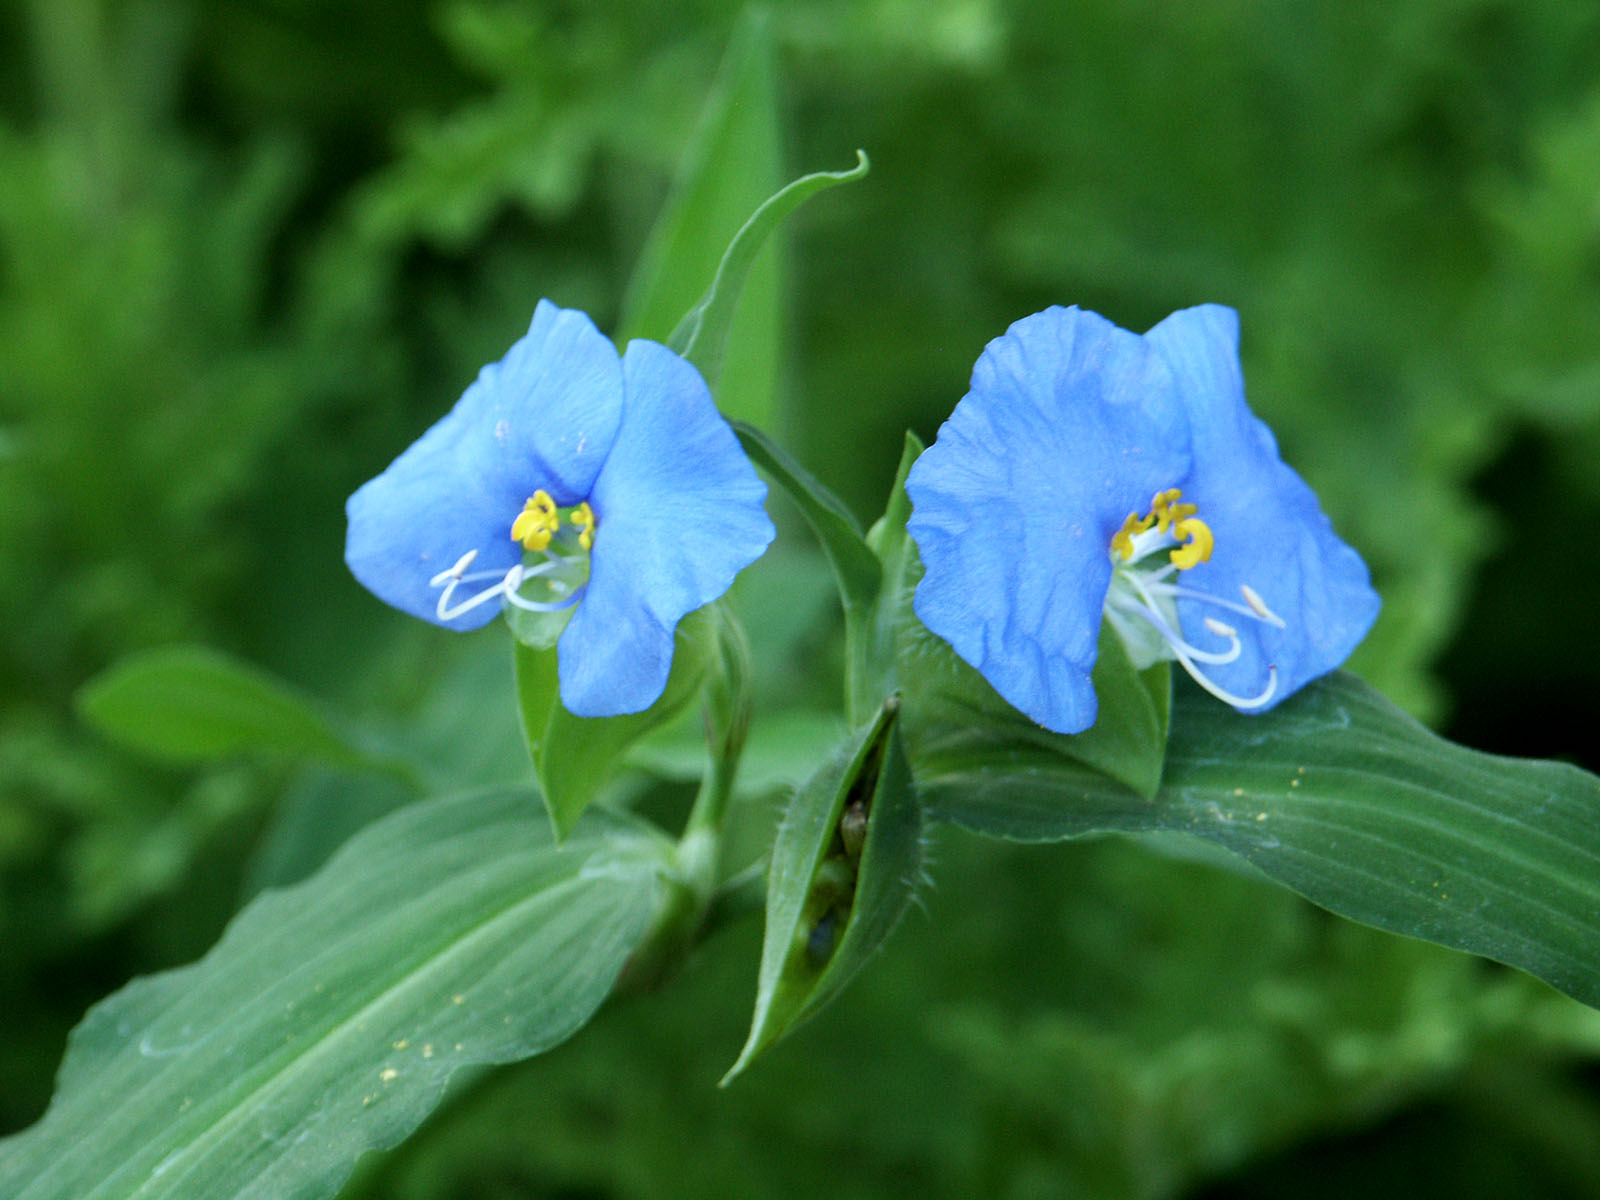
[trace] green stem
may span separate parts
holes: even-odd
[[[887,672],[880,660],[883,656],[880,651],[881,635],[871,615],[847,610],[845,616],[844,687],[847,724],[853,729],[869,720],[876,711],[882,699],[880,692]]]
[[[715,672],[706,689],[706,734],[712,760],[687,821],[680,844],[681,855],[694,839],[709,835],[713,842],[719,841],[749,728],[752,708],[747,685],[750,669],[750,653],[742,628],[727,609],[719,607],[717,637],[720,670]]]
[[[751,704],[746,683],[750,673],[749,649],[740,626],[725,606],[715,608],[717,660],[705,688],[705,725],[712,759],[675,850],[675,860],[665,900],[652,931],[629,964],[620,987],[631,990],[651,988],[675,972],[700,933],[720,893],[718,889],[723,830],[750,721]]]

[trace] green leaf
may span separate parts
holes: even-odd
[[[888,571],[892,564],[905,561],[905,547],[911,542],[906,527],[912,513],[912,506],[905,487],[910,471],[926,446],[914,432],[906,431],[902,453],[883,516],[875,523],[866,536],[869,545]],[[904,574],[903,570],[896,574],[896,578]]]
[[[833,570],[842,600],[847,642],[847,694],[853,719],[861,716],[867,705],[862,702],[866,664],[861,657],[870,648],[875,609],[883,574],[881,564],[869,546],[849,508],[786,451],[757,428],[736,420],[732,425],[749,457],[780,484],[790,495],[813,530]],[[874,706],[883,699],[880,694],[867,701]]]
[[[506,790],[448,798],[408,807],[359,833],[317,876],[294,888],[264,895],[245,908],[206,958],[189,967],[136,981],[93,1009],[73,1034],[51,1106],[38,1125],[0,1144],[0,1194],[11,1200],[114,1200],[119,1197],[224,1197],[251,1200],[332,1196],[361,1154],[399,1143],[435,1108],[450,1077],[461,1068],[519,1060],[551,1048],[585,1025],[610,990],[659,908],[666,851],[659,840],[616,818],[590,818],[558,848],[528,791]]]
[[[555,649],[535,649],[518,640],[514,641],[517,692],[528,746],[556,837],[565,837],[604,784],[624,765],[627,750],[641,737],[679,715],[699,691],[709,668],[716,668],[719,650],[717,623],[724,619],[716,605],[709,605],[682,619],[676,633],[672,669],[663,694],[650,708],[640,713],[606,718],[575,717],[560,703]]]
[[[412,788],[390,776],[334,770],[316,765],[306,768],[289,784],[276,804],[271,822],[261,837],[246,878],[245,895],[252,896],[268,888],[279,888],[301,882],[327,862],[340,846],[366,826],[423,797]]]
[[[1161,783],[1169,728],[1172,685],[1170,664],[1162,661],[1141,672],[1133,665],[1122,642],[1108,624],[1102,625],[1092,677],[1098,708],[1095,723],[1086,731],[1063,739],[1063,751],[1131,788],[1147,799],[1155,795]]]
[[[1090,729],[1075,735],[1059,735],[1036,724],[999,696],[978,671],[960,659],[948,645],[918,624],[905,638],[914,647],[901,656],[900,679],[907,698],[906,737],[913,747],[913,759],[976,761],[1040,755],[1100,773],[1146,799],[1155,796],[1162,780],[1171,684],[1167,664],[1159,664],[1141,673],[1133,667],[1117,635],[1103,625],[1092,678],[1099,704],[1097,720]]]
[[[731,424],[750,458],[784,487],[812,527],[835,574],[848,618],[852,612],[864,615],[876,598],[882,570],[848,507],[819,480],[760,429],[738,420]]]
[[[850,695],[852,715],[863,710],[873,697],[898,688],[898,660],[904,624],[917,621],[910,606],[915,585],[921,574],[920,558],[906,527],[913,510],[905,486],[910,470],[926,447],[915,434],[908,431],[885,511],[865,536],[869,547],[881,564],[881,582],[872,600],[870,621],[864,622],[860,644],[851,643],[847,660],[853,671]]]
[[[921,814],[897,731],[898,699],[890,697],[872,724],[850,740],[796,793],[780,825],[773,847],[767,894],[767,916],[754,1014],[747,1042],[723,1083],[742,1072],[753,1058],[815,1012],[842,989],[887,938],[903,914],[923,867]]]
[[[393,764],[375,759],[342,734],[312,700],[263,671],[209,648],[182,645],[156,648],[127,656],[87,683],[76,696],[79,715],[103,735],[131,749],[175,763],[192,764],[248,753],[263,753],[317,758],[336,765],[382,769]]]
[[[906,699],[905,734],[915,760],[980,762],[1017,756],[1061,759],[1064,768],[1090,768],[1150,799],[1161,784],[1169,719],[1171,686],[1169,668],[1164,662],[1138,672],[1111,626],[1102,624],[1092,678],[1099,707],[1095,724],[1078,735],[1061,735],[1039,726],[1004,700],[982,675],[916,619],[909,602],[921,570],[912,545],[907,550],[913,566],[900,590],[899,681]]]
[[[625,298],[619,343],[638,336],[666,343],[685,314],[713,282],[725,249],[751,213],[782,184],[781,144],[770,21],[759,9],[746,12],[729,46],[716,85],[702,112],[699,128],[682,161],[672,193],[638,261]],[[782,271],[777,256],[768,256],[750,275],[736,321],[733,344],[721,379],[706,373],[723,411],[727,416],[767,422],[772,417],[781,341]]]
[[[845,171],[812,173],[794,181],[767,199],[738,231],[721,260],[711,286],[674,330],[668,344],[697,366],[713,388],[718,386],[738,302],[758,255],[772,233],[785,218],[816,192],[864,177],[870,167],[865,151],[858,150],[857,166]]]
[[[1515,965],[1591,1006],[1600,1006],[1600,779],[1567,764],[1489,756],[1440,739],[1353,676],[1337,674],[1315,682],[1268,714],[1243,716],[1187,685],[1177,695],[1163,787],[1153,802],[1040,748],[1018,748],[1003,761],[972,745],[929,746],[914,761],[920,795],[932,814],[977,832],[1020,840],[1054,840],[1105,831],[1177,831],[1206,839],[1241,855],[1267,876],[1343,917]]]

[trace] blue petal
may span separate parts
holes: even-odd
[[[1152,494],[1182,478],[1190,466],[1184,418],[1167,367],[1143,339],[1088,311],[1052,308],[1019,321],[986,348],[974,369],[971,388],[909,475],[907,489],[915,510],[908,525],[926,568],[913,603],[918,617],[981,673],[1001,696],[1037,722],[1060,733],[1079,732],[1093,723],[1097,709],[1090,678],[1111,570],[1109,542],[1129,512],[1147,510]]]
[[[678,620],[727,592],[738,572],[762,554],[776,533],[763,507],[766,491],[694,367],[665,347],[646,341],[633,341],[623,357],[624,414],[618,435],[590,496],[597,521],[587,590],[558,644],[561,702],[576,716],[611,716],[642,711],[658,700],[667,682]]]
[[[520,560],[521,550],[510,541],[500,508],[484,494],[480,480],[471,474],[460,444],[469,431],[455,411],[438,422],[381,474],[358,489],[347,501],[346,561],[355,578],[381,599],[406,613],[457,630],[475,629],[497,616],[499,603],[487,603],[449,622],[439,622],[436,609],[440,591],[428,582],[474,548],[480,553],[470,569],[504,571]],[[471,594],[464,587],[457,600]]]
[[[455,406],[384,471],[353,494],[347,504],[346,562],[357,579],[386,602],[414,616],[457,630],[475,629],[493,619],[501,605],[491,601],[447,623],[437,619],[438,590],[428,582],[471,549],[480,553],[470,569],[504,571],[521,560],[521,549],[508,537],[511,523],[534,490],[545,488],[563,505],[586,497],[616,436],[622,409],[622,370],[616,350],[584,314],[540,301],[529,332],[499,362],[487,365]],[[473,593],[472,585],[462,586],[457,601]]]
[[[616,437],[622,414],[623,387],[621,365],[615,347],[582,311],[562,309],[541,299],[528,332],[498,362],[487,365],[456,407],[474,433],[469,450],[476,457],[471,466],[503,494],[514,498],[506,528],[533,490],[544,487],[560,505],[575,504],[587,498]]]
[[[1194,466],[1182,489],[1216,537],[1211,561],[1182,573],[1181,584],[1239,603],[1241,585],[1251,586],[1286,625],[1284,629],[1219,611],[1203,603],[1181,602],[1178,610],[1185,638],[1205,648],[1219,641],[1203,624],[1209,614],[1236,628],[1244,644],[1240,658],[1230,665],[1207,668],[1207,674],[1230,692],[1252,696],[1267,686],[1269,665],[1279,669],[1278,687],[1267,709],[1313,679],[1341,665],[1371,626],[1380,608],[1365,565],[1356,552],[1337,537],[1308,484],[1280,459],[1273,433],[1247,407],[1238,355],[1238,318],[1231,308],[1211,305],[1175,312],[1145,335],[1172,368],[1191,427]]]

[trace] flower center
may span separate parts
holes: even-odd
[[[525,502],[524,509],[511,524],[510,535],[512,540],[521,542],[527,551],[545,551],[549,546],[552,539],[560,530],[562,518],[566,518],[570,526],[577,530],[576,540],[581,550],[591,549],[596,522],[592,509],[586,501],[564,509],[558,507],[548,492],[540,488]]]
[[[1214,537],[1209,527],[1197,517],[1198,505],[1181,501],[1181,489],[1171,488],[1157,493],[1153,498],[1151,511],[1142,517],[1131,512],[1111,542],[1113,557],[1132,562],[1176,542],[1179,547],[1170,552],[1170,563],[1180,570],[1186,570],[1210,558],[1214,545]]]
[[[541,488],[530,497],[510,525],[510,538],[524,546],[524,560],[505,571],[468,571],[480,551],[472,548],[447,570],[433,577],[429,585],[442,589],[435,611],[441,621],[449,621],[495,598],[531,612],[556,612],[574,605],[581,596],[589,578],[589,556],[598,522],[588,501],[562,508]],[[460,602],[452,603],[457,587],[489,581],[495,581]]]
[[[1175,577],[1210,559],[1216,543],[1210,527],[1199,518],[1197,505],[1181,501],[1181,489],[1170,488],[1155,494],[1148,514],[1130,513],[1109,544],[1114,568],[1104,613],[1122,638],[1136,666],[1142,669],[1164,659],[1175,659],[1206,690],[1236,708],[1247,709],[1266,705],[1277,689],[1277,667],[1269,665],[1267,685],[1259,694],[1246,698],[1226,690],[1205,674],[1202,665],[1217,666],[1236,661],[1243,650],[1236,628],[1208,614],[1202,621],[1208,631],[1225,641],[1222,650],[1206,650],[1183,638],[1178,612],[1179,602],[1208,604],[1281,629],[1285,624],[1250,586],[1240,585],[1243,604],[1173,582]]]

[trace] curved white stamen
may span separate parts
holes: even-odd
[[[1252,619],[1276,625],[1281,628],[1286,627],[1285,623],[1263,605],[1259,612],[1252,608],[1205,592],[1179,585],[1159,583],[1152,584],[1147,582],[1148,591],[1158,596],[1193,600],[1213,605]]]
[[[492,599],[505,593],[510,579],[510,572],[502,577],[500,582],[475,594],[459,604],[452,606],[450,601],[457,587],[463,581],[447,572],[438,577],[447,581],[436,605],[436,615],[440,621],[450,621]],[[513,570],[520,571],[520,567]]]
[[[568,572],[573,568],[569,562],[558,559],[549,559],[534,566],[523,568],[523,580],[556,576],[559,572]],[[552,577],[550,581],[552,586],[564,586],[563,581]]]
[[[1176,636],[1164,620],[1156,613],[1142,606],[1129,606],[1131,611],[1142,617],[1159,632],[1172,648],[1176,658],[1190,676],[1209,693],[1237,709],[1255,708],[1266,704],[1276,692],[1279,671],[1275,665],[1269,666],[1269,680],[1263,691],[1253,697],[1242,697],[1223,688],[1203,674],[1190,655],[1195,648]],[[1239,644],[1235,637],[1234,646],[1236,658]]]
[[[1240,591],[1254,615],[1280,628],[1287,628],[1286,622],[1268,608],[1258,593],[1247,584],[1240,584]]]
[[[1207,604],[1256,621],[1287,629],[1287,623],[1272,611],[1252,587],[1240,585],[1243,604],[1173,582],[1173,577],[1210,557],[1212,534],[1202,521],[1188,521],[1194,506],[1174,504],[1181,493],[1174,489],[1156,494],[1149,517],[1130,516],[1112,540],[1113,583],[1105,600],[1105,613],[1127,643],[1138,666],[1173,657],[1209,693],[1236,708],[1247,710],[1265,706],[1278,691],[1278,668],[1269,663],[1266,687],[1256,696],[1240,696],[1225,689],[1202,672],[1202,666],[1222,666],[1239,660],[1244,648],[1238,630],[1223,620],[1184,608],[1184,615],[1200,618],[1207,632],[1226,641],[1224,650],[1203,650],[1180,633],[1179,601]],[[1149,636],[1125,624],[1135,614],[1166,644],[1163,651]],[[1155,555],[1178,546],[1164,561]],[[1186,540],[1178,535],[1179,528],[1187,529]]]
[[[571,559],[551,558],[527,567],[516,563],[506,571],[488,570],[470,572],[466,570],[476,559],[478,551],[474,549],[461,556],[453,566],[433,577],[430,586],[443,588],[436,605],[436,616],[442,622],[449,622],[496,598],[528,611],[541,612],[560,611],[576,603],[583,593],[583,586],[569,576],[577,564]],[[555,599],[537,602],[520,595],[520,588],[529,580],[540,580]],[[465,584],[487,581],[497,581],[458,603],[452,603],[458,588]]]
[[[1275,665],[1269,665],[1268,682],[1263,691],[1252,697],[1241,696],[1222,687],[1202,672],[1200,664],[1225,665],[1237,659],[1242,651],[1242,644],[1236,630],[1222,622],[1206,618],[1207,629],[1230,640],[1229,649],[1224,652],[1203,651],[1186,640],[1172,628],[1150,596],[1141,580],[1133,573],[1124,573],[1123,577],[1139,596],[1139,602],[1131,602],[1125,597],[1116,605],[1119,612],[1135,614],[1152,627],[1167,644],[1175,658],[1191,677],[1212,695],[1238,709],[1257,708],[1267,703],[1277,691],[1278,672]]]
[[[452,567],[435,575],[430,581],[430,586],[435,587],[445,586],[447,581],[460,582],[466,569],[476,558],[479,553],[477,549],[471,549],[461,556]]]
[[[1287,627],[1287,623],[1267,606],[1258,593],[1247,584],[1240,585],[1240,590],[1247,604],[1241,604],[1201,591],[1183,586],[1156,582],[1149,585],[1150,592],[1166,597],[1191,599],[1214,605],[1282,629]]]
[[[1227,665],[1237,660],[1242,652],[1242,643],[1236,631],[1220,623],[1218,628],[1208,625],[1212,632],[1228,640],[1228,649],[1221,651],[1205,651],[1184,638],[1167,623],[1156,610],[1137,607],[1133,609],[1152,624],[1174,650],[1196,661],[1210,665]]]
[[[515,591],[508,591],[505,595],[506,601],[514,606],[528,611],[541,612],[553,612],[562,610],[575,604],[578,598],[578,593],[573,593],[558,601],[548,602],[533,601],[525,598]]]
[[[1135,576],[1129,576],[1128,581],[1140,595],[1143,606],[1131,606],[1154,627],[1175,651],[1185,652],[1196,661],[1214,665],[1225,665],[1238,659],[1242,651],[1242,644],[1236,630],[1232,627],[1208,617],[1204,619],[1208,630],[1229,640],[1229,648],[1223,651],[1205,651],[1187,641],[1169,625],[1143,583]]]
[[[486,570],[484,571],[470,572],[453,580],[459,585],[475,583],[490,579],[503,579],[506,572],[499,570]]]

